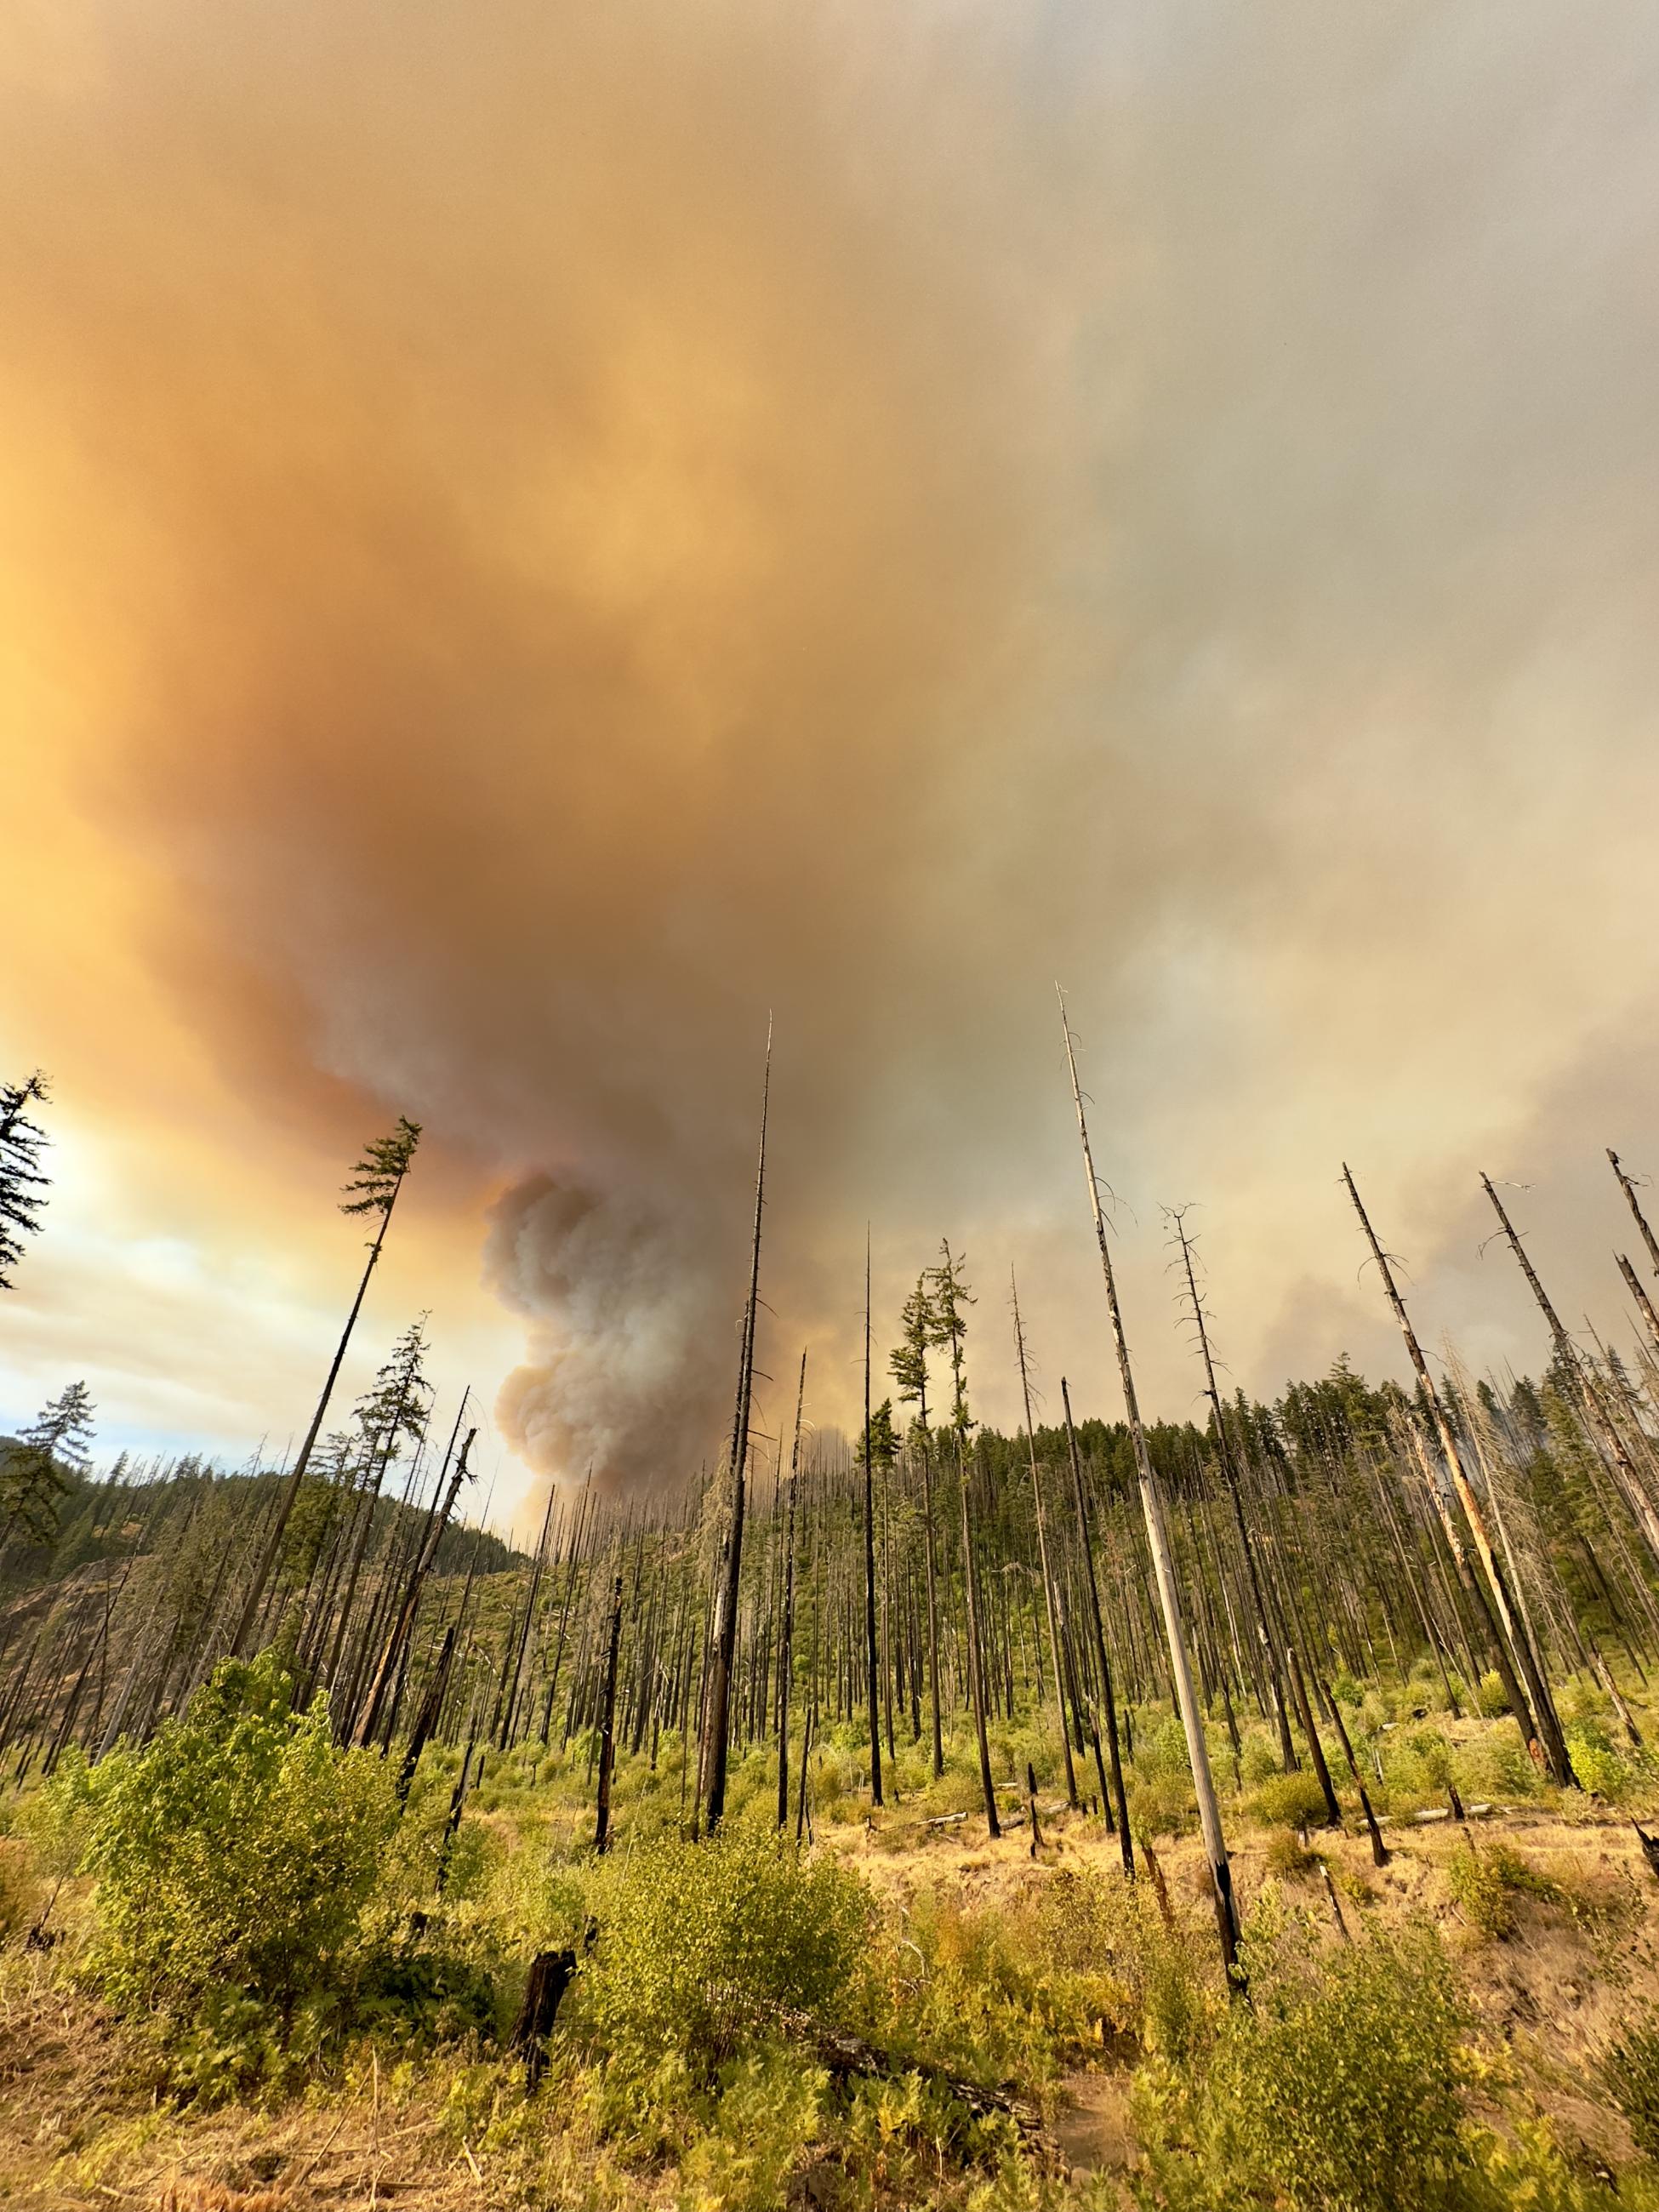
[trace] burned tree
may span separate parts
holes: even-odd
[[[1088,1198],[1100,1259],[1127,1425],[1130,1431],[1145,1523],[1163,1615],[1165,1638],[1198,1802],[1200,1826],[1210,1868],[1218,1929],[1231,1987],[1238,1987],[1240,1929],[1229,1862],[1191,1664],[1180,1590],[1161,1492],[1146,1444],[1121,1315],[1063,994],[1060,996],[1066,1054],[1082,1152]]]

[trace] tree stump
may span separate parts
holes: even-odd
[[[559,2006],[578,1966],[574,1949],[538,1954],[532,1963],[520,2012],[510,2038],[509,2048],[525,2057],[526,2091],[534,2091],[546,2067],[546,2042],[554,2027]]]

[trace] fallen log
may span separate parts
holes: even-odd
[[[1037,2104],[1010,2089],[989,2087],[965,2079],[916,2057],[896,2056],[847,2031],[828,2027],[805,2013],[781,2006],[774,2008],[774,2018],[793,2037],[805,2045],[833,2076],[873,2075],[894,2077],[911,2073],[941,2088],[979,2119],[1000,2118],[1010,2120],[1025,2148],[1051,2172],[1062,2172],[1066,2165],[1058,2144],[1047,2130]]]

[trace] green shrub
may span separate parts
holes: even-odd
[[[1252,1795],[1247,1808],[1251,1816],[1263,1825],[1292,1829],[1322,1824],[1326,1818],[1325,1797],[1316,1776],[1308,1770],[1302,1770],[1288,1774],[1275,1774],[1261,1784]]]
[[[887,2048],[982,2080],[1044,2081],[1139,2026],[1145,2009],[1155,1909],[1146,1888],[1093,1870],[1061,1869],[1033,1878],[1000,1905],[966,1904],[954,1890],[921,1892],[901,1922],[879,1930],[874,1953],[873,2033]]]
[[[1408,1731],[1398,1729],[1384,1735],[1382,1748],[1384,1789],[1389,1808],[1399,1811],[1419,1803],[1445,1803],[1447,1783],[1452,1772],[1452,1753],[1448,1741],[1437,1729],[1419,1726]]]
[[[639,2057],[678,2051],[700,2069],[716,2064],[747,2041],[764,2039],[783,2009],[825,2015],[842,1999],[869,1942],[872,1903],[861,1881],[830,1861],[807,1859],[763,1831],[729,1827],[700,1844],[665,1837],[612,1863],[590,1893],[601,1925],[597,1951],[581,1984],[584,2014],[596,2034],[614,2050]]]
[[[80,1745],[67,1745],[51,1778],[21,1806],[16,1815],[16,1831],[29,1847],[37,1872],[52,1881],[73,1875],[84,1857],[94,1810],[94,1773]]]
[[[1650,2159],[1659,2159],[1659,2013],[1650,2008],[1632,2020],[1602,2057],[1602,2074],[1612,2099],[1627,2122],[1638,2148]]]
[[[1505,1715],[1510,1710],[1508,1698],[1500,1677],[1495,1670],[1488,1670],[1481,1678],[1475,1690],[1475,1701],[1479,1712],[1485,1717],[1495,1719]]]
[[[1609,1743],[1603,1730],[1581,1727],[1568,1735],[1568,1747],[1575,1772],[1583,1788],[1614,1805],[1625,1802],[1641,1779],[1636,1766]]]
[[[1265,1870],[1270,1877],[1279,1881],[1308,1879],[1316,1875],[1320,1863],[1319,1856],[1304,1846],[1295,1831],[1287,1829],[1275,1833],[1269,1844],[1265,1856]]]
[[[1560,1885],[1535,1868],[1510,1846],[1495,1838],[1476,1850],[1467,1842],[1459,1846],[1447,1863],[1447,1877],[1454,1899],[1480,1933],[1502,1941],[1513,1934],[1518,1923],[1515,1899],[1524,1895],[1557,1905],[1566,1900]]]
[[[336,1750],[325,1705],[297,1716],[289,1708],[289,1684],[274,1652],[250,1664],[229,1660],[143,1750],[118,1753],[95,1771],[87,1866],[97,1877],[94,1968],[117,2007],[179,2021],[201,2014],[210,1999],[222,2014],[234,1996],[274,2010],[284,2043],[302,2002],[337,1999],[352,1969],[361,1916],[395,1811],[384,1762],[371,1755]]]
[[[1159,2212],[1261,2203],[1293,2212],[1415,2212],[1458,2203],[1457,2179],[1466,2166],[1458,2050],[1468,2024],[1444,1956],[1427,1929],[1321,1955],[1288,1919],[1264,1934],[1247,1946],[1254,2003],[1232,2008],[1206,2069],[1154,2065],[1143,2075],[1137,2105],[1146,2160],[1131,2184],[1138,2203]]]
[[[1145,1777],[1136,1776],[1128,1790],[1132,1832],[1151,1836],[1179,1835],[1193,1826],[1196,1819],[1196,1801],[1190,1773],[1165,1769]]]
[[[0,1841],[0,1947],[20,1936],[33,1919],[37,1906],[38,1887],[21,1844],[8,1839]]]
[[[1483,2127],[1467,2130],[1470,2169],[1461,2183],[1457,2212],[1641,2212],[1654,2201],[1630,2173],[1620,2175],[1616,2191],[1574,2168],[1557,2142],[1547,2119],[1516,2117],[1512,2134]]]
[[[719,2099],[709,2125],[693,2137],[681,2161],[682,2200],[689,2208],[720,2207],[722,2212],[769,2212],[783,2203],[788,2175],[817,2130],[829,2081],[822,2069],[801,2063],[798,2054],[771,2051],[732,2060],[720,2070]]]
[[[1183,1725],[1176,1714],[1170,1712],[1157,1716],[1146,1715],[1136,1732],[1133,1771],[1137,1778],[1144,1781],[1164,1775],[1176,1775],[1190,1780],[1191,1770]]]
[[[1525,1799],[1538,1794],[1541,1779],[1516,1726],[1511,1723],[1490,1729],[1458,1747],[1453,1768],[1460,1794],[1467,1801]]]
[[[1240,1765],[1241,1779],[1244,1785],[1255,1788],[1281,1771],[1281,1755],[1278,1741],[1261,1730],[1253,1730],[1244,1740]]]
[[[1453,1900],[1480,1934],[1496,1941],[1508,1940],[1518,1925],[1513,1894],[1499,1865],[1463,1844],[1454,1852],[1447,1865],[1447,1877]]]

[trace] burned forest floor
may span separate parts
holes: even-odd
[[[198,1771],[178,1765],[104,1784],[76,1765],[9,1797],[0,1817],[0,2201],[20,2207],[279,2212],[350,2207],[840,2208],[1220,2207],[1659,2206],[1659,1885],[1641,1830],[1659,1810],[1659,1773],[1587,1683],[1565,1700],[1589,1790],[1556,1792],[1532,1773],[1511,1721],[1425,1710],[1419,1684],[1366,1692],[1346,1715],[1388,1855],[1379,1866],[1349,1772],[1335,1829],[1309,1775],[1279,1773],[1264,1727],[1216,1750],[1244,1941],[1249,2000],[1226,1993],[1204,1859],[1170,1715],[1144,1707],[1128,1778],[1137,1880],[1091,1798],[1067,1808],[1056,1742],[1036,1723],[995,1740],[1004,1835],[989,1838],[965,1729],[936,1782],[921,1744],[900,1742],[876,1809],[855,1730],[828,1730],[808,1765],[811,1839],[799,1853],[774,1844],[775,1757],[761,1746],[733,1769],[732,1811],[716,1845],[680,1839],[678,1744],[621,1764],[614,1849],[594,1858],[591,1745],[502,1755],[444,1840],[456,1762],[431,1752],[403,1818],[386,1814],[365,1755],[313,1744],[293,1802],[280,1759],[260,1784],[289,1824],[261,1828],[234,1814],[235,1778],[205,1773],[241,1825],[203,1833]],[[574,1970],[531,2086],[512,2035],[532,1958],[566,1952]],[[137,1806],[178,1803],[198,1856],[111,1835],[119,1790]],[[312,1948],[304,1972],[264,1956],[242,1927],[264,1901],[273,1941]],[[303,1879],[337,1864],[349,1911],[320,1910]],[[365,1866],[318,1808],[375,1830]],[[169,1978],[185,1954],[207,1962],[188,2005]],[[1023,1780],[1028,1758],[1039,1776],[1035,1847]]]

